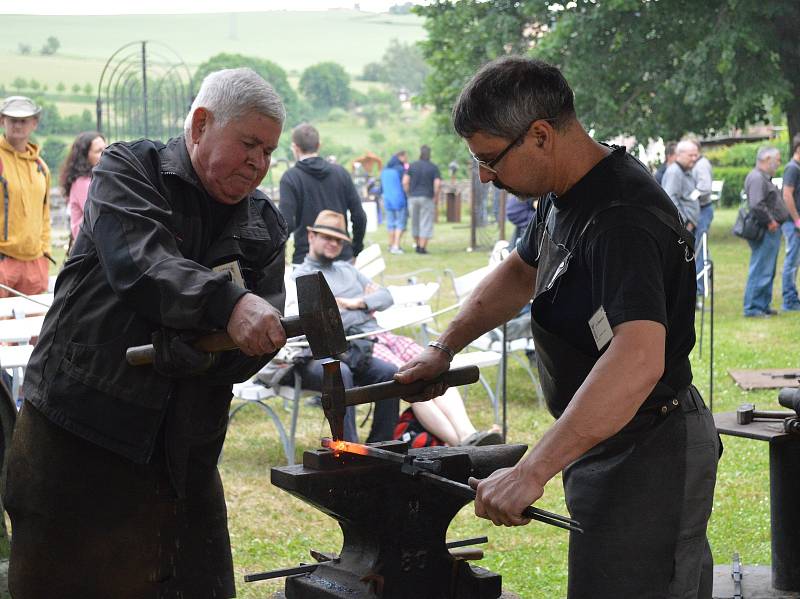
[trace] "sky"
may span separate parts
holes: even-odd
[[[275,10],[325,10],[339,8],[353,8],[357,0],[227,0],[223,3],[198,0],[126,0],[40,0],[28,3],[13,2],[9,0],[0,0],[0,14],[78,15],[139,14],[165,14],[229,12],[255,12]],[[394,4],[404,3],[406,0],[359,0],[360,10],[375,12],[385,12]],[[417,0],[413,3],[421,3]]]

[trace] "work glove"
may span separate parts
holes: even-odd
[[[160,329],[151,334],[155,353],[153,365],[157,373],[172,378],[186,378],[204,373],[212,367],[216,360],[216,354],[199,351],[192,346],[193,337],[171,329]]]

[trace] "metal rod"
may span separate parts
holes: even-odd
[[[320,564],[305,564],[295,567],[278,569],[254,574],[247,574],[243,577],[245,582],[253,582],[301,574],[314,572]]]
[[[479,537],[471,538],[455,541],[447,542],[445,546],[449,549],[479,544],[488,543],[488,537],[484,536]]]
[[[31,296],[23,293],[11,287],[7,286],[3,284],[0,284],[0,288],[6,291],[22,298],[38,304],[48,308],[52,307],[50,305],[39,300],[38,300]]]
[[[141,57],[142,79],[142,94],[143,106],[144,128],[144,136],[145,138],[149,137],[148,124],[148,101],[147,78],[146,43],[146,41],[142,41],[141,46]]]
[[[580,527],[580,523],[572,519],[531,506],[523,510],[521,515],[527,518],[568,530],[581,533],[585,532]],[[474,500],[477,492],[468,485],[428,472],[423,471],[418,474],[422,480],[429,481],[439,487],[456,494],[464,498]]]

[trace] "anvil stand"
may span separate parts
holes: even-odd
[[[740,597],[744,599],[800,599],[800,436],[784,433],[782,420],[756,421],[746,425],[737,424],[735,412],[714,414],[715,423],[719,433],[756,440],[769,442],[770,484],[771,566],[752,566],[744,566],[741,584],[742,590]],[[731,599],[735,594],[730,565],[720,566],[714,568],[714,599]]]
[[[338,561],[323,562],[311,573],[286,577],[285,591],[272,598],[304,599],[518,599],[515,595],[502,591],[501,576],[451,556],[445,544],[446,533],[452,519],[468,501],[405,473],[395,464],[351,454],[336,455],[328,449],[305,451],[302,465],[271,468],[271,482],[337,520],[343,532],[344,542]],[[525,445],[502,445],[483,447],[432,447],[408,450],[407,444],[398,441],[372,444],[380,448],[439,463],[438,474],[465,484],[469,476],[484,477],[497,469],[515,464],[527,450]]]

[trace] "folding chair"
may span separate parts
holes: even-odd
[[[500,241],[495,245],[489,265],[458,276],[450,268],[443,271],[450,279],[457,302],[463,302],[468,296],[499,263],[502,258],[501,254],[508,242]],[[506,354],[523,367],[530,379],[538,399],[539,405],[543,406],[543,393],[538,378],[531,365],[529,356],[536,350],[531,337],[510,340],[506,342]],[[490,351],[502,354],[503,338],[502,328],[496,328],[473,341],[469,346],[480,351]],[[500,392],[500,381],[498,377],[498,395]]]

